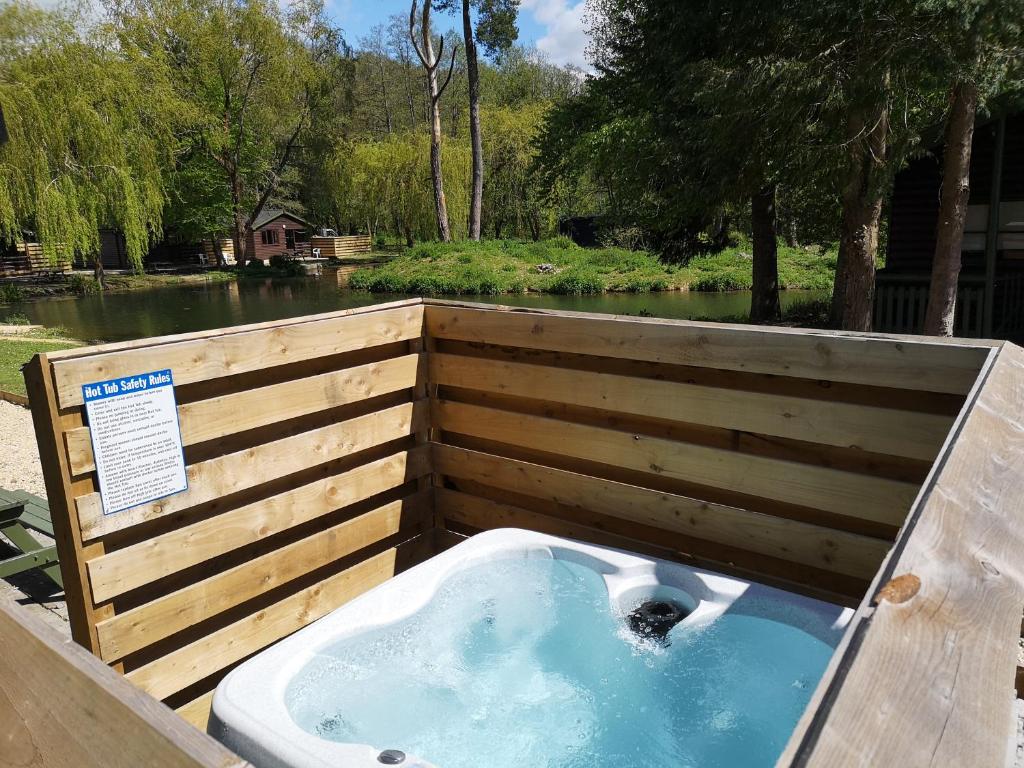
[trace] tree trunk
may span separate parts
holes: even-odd
[[[791,217],[788,221],[785,230],[786,245],[790,248],[795,248],[799,246],[797,220]]]
[[[439,238],[443,242],[451,242],[451,232],[444,189],[441,161],[441,152],[442,132],[440,114],[440,96],[444,86],[438,86],[437,69],[440,63],[434,52],[430,20],[431,0],[424,0],[420,29],[422,41],[422,49],[419,53],[426,72],[427,87],[429,99],[431,130],[430,162],[435,208]],[[415,14],[416,0],[413,0],[412,14]],[[412,16],[410,22],[410,33],[413,33]]]
[[[472,182],[468,224],[468,239],[479,241],[481,236],[481,220],[484,168],[479,106],[480,87],[476,46],[470,13],[470,0],[463,0],[462,5],[463,28],[466,60],[469,100],[469,117],[472,154]]]
[[[224,255],[221,239],[219,233],[214,233],[212,242],[216,263],[219,268],[222,268],[226,266],[226,259]]]
[[[98,252],[93,258],[94,278],[100,290],[105,290],[106,286],[104,265],[103,265],[101,256]]]
[[[776,224],[776,185],[769,185],[760,190],[751,197],[751,215],[753,235],[753,279],[750,317],[751,323],[763,323],[781,320],[778,271],[778,254]]]
[[[231,190],[232,206],[232,233],[233,247],[237,264],[243,266],[247,265],[247,247],[246,228],[248,220],[241,206],[241,185],[236,173],[229,173],[229,181]]]
[[[382,104],[384,110],[386,133],[390,136],[393,131],[392,117],[389,103],[383,57],[377,58],[381,86]]]
[[[978,98],[977,87],[972,83],[958,81],[952,89],[950,114],[947,120],[943,156],[943,179],[941,189],[936,244],[924,330],[927,335],[953,336],[959,273],[961,266],[961,250],[970,190],[969,179],[973,135]]]
[[[876,256],[882,203],[882,188],[877,182],[877,172],[884,164],[887,150],[888,112],[887,107],[881,106],[872,111],[853,111],[848,122],[849,137],[847,165],[841,193],[842,216],[840,226],[840,241],[832,304],[832,323],[843,330],[867,331],[871,330]]]

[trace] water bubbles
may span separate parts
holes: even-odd
[[[708,628],[674,627],[670,647],[635,636],[611,609],[603,579],[591,568],[564,561],[522,558],[476,564],[448,578],[433,601],[411,618],[341,641],[310,662],[290,684],[285,700],[299,726],[326,739],[388,746],[447,768],[476,768],[484,754],[489,768],[600,768],[674,766],[770,766],[781,751],[831,653],[831,648],[804,633],[763,616],[725,615]]]

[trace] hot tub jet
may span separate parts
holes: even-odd
[[[628,616],[628,621],[631,631],[635,634],[646,639],[654,640],[662,644],[668,645],[667,636],[670,630],[690,613],[682,606],[674,601],[666,600],[647,600],[635,608]]]

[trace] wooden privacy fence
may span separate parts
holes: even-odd
[[[330,258],[343,259],[364,254],[370,253],[372,249],[372,241],[370,235],[356,235],[352,236],[343,236],[327,237],[315,236],[310,239],[310,246],[314,254],[318,249],[320,258]]]
[[[524,311],[419,299],[268,324],[61,352],[35,358],[26,374],[59,546],[74,638],[139,687],[202,727],[217,683],[234,665],[353,597],[476,530],[505,526],[525,527],[707,566],[859,607],[854,624],[786,753],[797,764],[925,764],[931,749],[988,760],[1007,747],[1024,588],[1019,570],[1024,472],[1019,415],[1024,398],[1021,352],[1010,345]],[[173,371],[189,486],[186,492],[105,517],[101,510],[81,385],[168,367]],[[906,569],[920,579],[916,595],[875,605],[875,593]]]

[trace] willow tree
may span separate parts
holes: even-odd
[[[0,7],[0,92],[10,139],[0,147],[0,240],[12,243],[32,231],[52,261],[77,254],[93,263],[102,285],[99,228],[115,228],[124,234],[128,260],[139,269],[152,237],[159,235],[166,194],[166,179],[175,146],[176,102],[158,65],[110,44],[100,31],[86,31],[75,25],[74,13],[43,10],[18,2]]]
[[[296,169],[298,158],[316,116],[319,129],[330,131],[329,116],[342,116],[335,110],[337,91],[345,87],[348,71],[345,46],[339,32],[327,20],[321,0],[297,0],[284,7],[269,0],[108,0],[107,7],[123,50],[136,50],[167,68],[180,98],[187,104],[192,123],[186,137],[190,151],[204,151],[221,170],[221,181],[231,199],[231,224],[236,258],[243,263],[253,222],[270,202],[279,202],[284,182]]]

